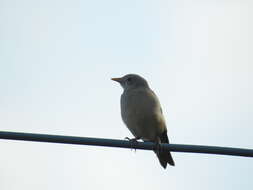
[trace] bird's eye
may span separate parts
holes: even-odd
[[[130,77],[126,79],[126,84],[128,85],[132,85],[132,78]]]
[[[132,81],[132,78],[128,78],[127,81],[130,82]]]

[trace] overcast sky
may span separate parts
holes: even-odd
[[[0,130],[8,131],[41,133],[90,137],[123,139],[132,136],[121,120],[119,102],[122,91],[121,87],[109,79],[131,73],[140,74],[148,80],[151,87],[159,97],[167,123],[168,133],[171,143],[184,144],[195,144],[249,148],[253,148],[253,86],[253,21],[253,4],[251,0],[240,0],[169,1],[133,0],[123,1],[109,0],[105,1],[29,0],[18,1],[12,0],[0,0]],[[32,190],[59,189],[63,190],[104,189],[115,189],[127,190],[131,189],[212,190],[252,190],[253,160],[249,158],[198,154],[172,153],[177,166],[163,169],[153,152],[140,150],[136,152],[124,149],[0,140],[0,190]]]

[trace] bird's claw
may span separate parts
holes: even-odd
[[[124,139],[128,140],[130,142],[131,146],[131,150],[133,150],[134,149],[136,153],[136,148],[133,148],[137,145],[138,141],[139,138],[133,138],[125,137]]]

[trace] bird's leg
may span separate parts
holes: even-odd
[[[137,142],[140,138],[141,137],[130,138],[128,137],[123,138],[129,141],[133,141]]]
[[[133,138],[125,137],[125,139],[129,141],[131,144],[131,148],[132,146],[131,150],[134,149],[136,153],[136,149],[132,147],[135,147],[133,146],[137,144],[139,139],[141,139],[141,137],[137,137]]]

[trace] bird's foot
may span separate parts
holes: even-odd
[[[138,142],[138,141],[140,138],[139,137],[133,138],[125,137],[124,139],[129,141],[133,141]]]
[[[133,150],[134,149],[136,153],[136,148],[134,147],[138,144],[138,140],[141,139],[139,137],[133,138],[125,137],[124,139],[128,140],[130,142],[131,146],[131,150]]]

